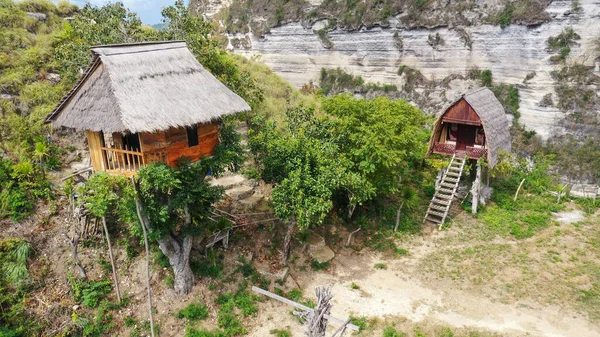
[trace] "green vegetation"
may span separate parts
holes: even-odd
[[[405,333],[399,332],[394,328],[392,327],[386,327],[383,333],[383,337],[406,337],[407,335]]]
[[[456,27],[455,30],[459,35],[459,39],[463,42],[464,46],[468,48],[470,50],[472,50],[472,41],[470,33],[464,28],[460,27]]]
[[[436,32],[434,36],[434,34],[430,34],[428,35],[428,39],[427,41],[430,46],[432,46],[432,48],[436,49],[445,44],[445,42],[439,33],[440,32]]]
[[[518,239],[531,237],[541,230],[546,228],[552,224],[552,213],[564,209],[563,205],[556,203],[556,198],[545,193],[558,189],[555,183],[555,177],[548,173],[551,163],[551,158],[540,155],[536,156],[533,168],[523,159],[516,158],[516,156],[504,153],[501,160],[494,169],[492,173],[495,178],[490,185],[495,189],[491,199],[495,204],[485,207],[476,217],[486,224],[491,235],[513,236]],[[520,192],[521,196],[528,195],[515,201],[513,196],[524,178],[524,183]]]
[[[555,60],[564,61],[570,52],[570,47],[576,43],[575,41],[580,39],[580,37],[571,27],[567,27],[559,35],[552,37],[548,38],[547,45],[550,50],[559,52],[558,58],[555,58]]]
[[[555,87],[557,98],[556,106],[561,110],[568,113],[567,118],[568,121],[575,124],[584,124],[593,126],[598,124],[596,116],[593,112],[600,103],[600,96],[591,86],[600,83],[597,77],[593,74],[593,68],[581,64],[565,65],[561,70],[550,73],[556,82]]]
[[[181,319],[186,319],[189,321],[195,321],[202,320],[208,318],[208,308],[205,304],[195,303],[191,303],[186,307],[182,309],[177,313],[177,317]]]
[[[18,239],[2,239],[0,242],[0,307],[3,308],[0,312],[0,335],[5,336],[18,336],[28,334],[37,334],[39,331],[38,323],[32,319],[26,309],[25,304],[29,297],[29,291],[32,289],[32,285],[29,281],[28,260],[32,252],[30,244],[27,241]]]
[[[350,216],[356,206],[376,197],[383,197],[395,194],[400,190],[397,178],[409,164],[423,154],[423,145],[427,136],[422,127],[426,121],[422,112],[403,101],[392,101],[381,97],[373,100],[359,100],[343,95],[323,99],[321,116],[316,115],[313,108],[298,107],[287,112],[287,131],[280,130],[273,122],[256,121],[258,128],[250,134],[250,147],[259,165],[262,179],[277,184],[273,191],[273,201],[276,214],[282,218],[295,221],[300,228],[321,224],[334,205],[334,196],[339,195]]]
[[[339,68],[334,69],[322,68],[320,74],[319,83],[320,91],[325,95],[332,95],[345,92],[354,93],[360,93],[365,94],[370,93],[381,92],[385,94],[391,94],[396,92],[399,90],[395,85],[374,83],[366,83],[361,76],[354,76]]]
[[[311,263],[311,268],[316,271],[325,270],[329,268],[330,264],[329,262],[320,262],[316,260],[313,260]]]
[[[514,23],[528,25],[536,25],[550,20],[550,14],[546,12],[547,2],[536,0],[524,0],[520,1],[505,1],[504,7],[496,13],[488,17],[488,22],[499,25],[504,29],[509,25]]]
[[[275,336],[276,337],[291,337],[291,333],[289,329],[289,328],[284,330],[282,329],[274,329],[270,330],[270,334]]]
[[[375,269],[379,269],[383,270],[387,269],[387,265],[383,263],[376,263],[374,266]]]
[[[494,84],[492,71],[488,69],[481,70],[477,68],[473,68],[468,71],[467,76],[471,79],[478,80],[482,86],[486,86],[493,92],[504,108],[506,113],[514,115],[513,124],[516,125],[520,116],[519,110],[519,94],[518,89],[515,85],[500,83]]]
[[[401,3],[388,0],[380,1],[375,0],[359,1],[353,0],[345,2],[323,1],[318,7],[314,8],[306,1],[294,1],[280,0],[268,2],[264,0],[235,0],[228,8],[220,13],[218,18],[224,20],[225,28],[228,33],[249,33],[249,26],[256,37],[269,32],[270,28],[289,22],[298,21],[306,21],[312,23],[322,19],[328,19],[330,28],[338,27],[354,31],[362,26],[372,27],[376,24],[390,25],[388,19],[401,11]]]

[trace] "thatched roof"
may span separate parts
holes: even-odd
[[[511,139],[509,131],[509,123],[504,108],[492,92],[487,88],[483,87],[471,91],[464,94],[444,110],[442,112],[436,121],[433,128],[433,134],[431,139],[428,154],[432,151],[435,137],[441,130],[442,117],[457,103],[464,98],[477,114],[481,120],[486,137],[487,161],[490,167],[494,167],[497,162],[497,158],[499,150],[503,150],[509,152],[511,149]]]
[[[111,132],[150,132],[191,125],[210,121],[229,114],[251,110],[247,103],[218,80],[198,62],[183,41],[98,46],[91,48],[93,59],[87,70],[75,87],[64,97],[47,119],[57,126],[63,126],[83,130]]]

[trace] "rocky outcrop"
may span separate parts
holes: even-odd
[[[316,21],[309,27],[301,22],[290,23],[271,28],[269,33],[257,38],[251,31],[244,33],[230,34],[230,48],[237,53],[250,57],[258,57],[289,82],[298,87],[310,82],[318,82],[319,71],[324,67],[332,68],[339,67],[354,75],[359,75],[368,81],[394,84],[402,89],[411,79],[405,75],[399,76],[398,71],[401,66],[408,66],[419,71],[427,80],[427,85],[412,85],[407,88],[421,95],[421,100],[415,103],[428,112],[433,113],[476,83],[463,78],[472,68],[491,69],[494,81],[517,85],[519,89],[521,121],[524,125],[546,138],[555,133],[563,133],[565,126],[559,122],[565,118],[565,112],[548,102],[547,96],[557,97],[555,90],[557,83],[551,72],[561,70],[562,65],[550,59],[557,53],[546,48],[548,38],[559,34],[569,26],[581,37],[572,48],[565,64],[580,63],[598,69],[598,63],[595,39],[600,37],[600,4],[595,0],[580,0],[580,8],[573,8],[573,1],[562,1],[549,3],[545,13],[551,18],[548,22],[532,25],[509,25],[504,28],[481,20],[475,25],[438,27],[434,29],[406,27],[405,12],[392,18],[386,27],[377,26],[350,31],[338,28],[328,31],[326,35],[317,33],[329,24],[326,20]],[[463,15],[472,16],[478,14],[468,10]],[[324,43],[324,37],[332,44]],[[210,3],[223,3],[215,0]]]

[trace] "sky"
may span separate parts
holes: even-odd
[[[150,25],[160,23],[162,22],[161,9],[166,6],[174,4],[175,0],[121,0],[128,9],[133,12],[136,12],[141,19],[143,23]],[[111,1],[105,0],[71,0],[69,1],[82,7],[88,2],[98,7],[110,2],[118,2],[115,0]],[[189,0],[185,0],[186,5]]]

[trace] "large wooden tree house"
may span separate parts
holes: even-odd
[[[509,152],[511,148],[511,143],[508,118],[503,107],[492,92],[486,88],[478,88],[463,95],[441,113],[434,125],[429,145],[428,154],[434,153],[451,156],[452,160],[436,186],[436,191],[428,209],[425,219],[438,224],[443,224],[459,185],[464,166],[467,160],[478,160],[483,159],[491,169],[496,165],[498,154],[501,150]],[[477,211],[478,198],[481,187],[481,166],[478,165],[475,180],[471,192],[473,196],[473,212]]]
[[[220,121],[221,117],[250,109],[247,103],[218,80],[199,63],[183,41],[112,45],[92,47],[92,60],[84,75],[47,118],[56,128],[61,126],[86,131],[93,170],[119,174],[134,175],[143,166],[151,162],[160,161],[174,167],[180,157],[186,157],[193,162],[212,154],[218,142]]]

